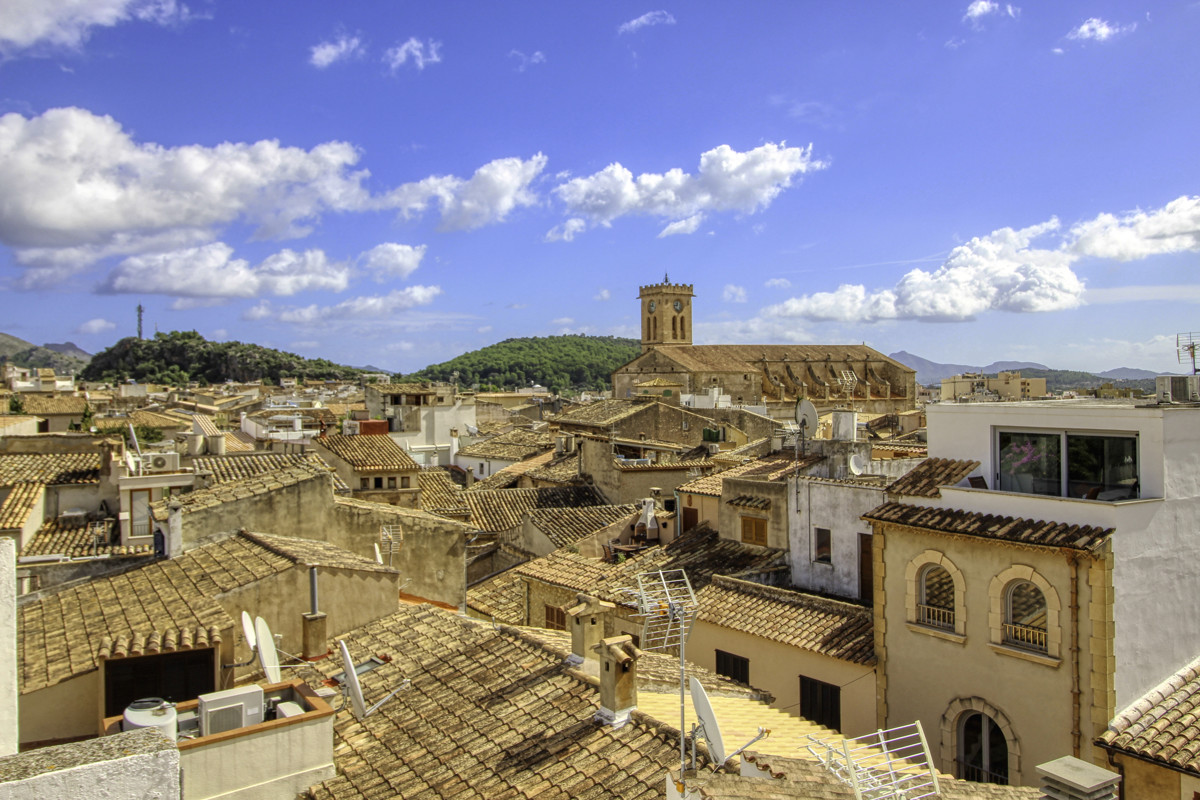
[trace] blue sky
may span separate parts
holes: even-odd
[[[146,330],[194,329],[209,338],[250,341],[347,363],[409,371],[509,337],[575,332],[638,336],[637,287],[663,278],[695,284],[696,343],[864,342],[886,353],[903,349],[940,362],[1038,361],[1056,368],[1177,370],[1174,334],[1200,328],[1200,156],[1200,3],[1067,2],[1022,5],[980,0],[952,3],[463,3],[164,0],[0,0],[0,330],[38,343],[71,339],[92,352],[136,331],[136,305],[146,306]]]

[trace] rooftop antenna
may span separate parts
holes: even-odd
[[[137,335],[139,340],[143,339],[143,317],[144,307],[139,303],[136,309],[137,313]]]
[[[686,643],[697,608],[696,597],[686,573],[681,569],[646,572],[638,574],[636,594],[637,615],[644,618],[640,649],[650,651],[664,651],[678,646],[679,659],[680,701],[680,773],[686,768],[686,738],[683,733],[686,727],[685,692],[685,657]]]
[[[254,624],[248,612],[243,610],[241,613],[241,621],[243,633],[245,641],[251,652],[250,656],[247,661],[238,663],[228,664],[221,665],[226,668],[235,668],[248,666],[252,664],[257,660],[259,656],[257,644],[257,637]]]
[[[344,696],[348,695],[352,712],[357,720],[361,721],[376,711],[387,701],[400,691],[411,686],[411,680],[405,679],[398,687],[368,709],[366,705],[358,673],[360,665],[356,665],[350,657],[348,649],[344,641],[339,639],[338,643],[344,669],[342,684]],[[363,663],[366,672],[382,664],[375,659]]]
[[[402,526],[397,524],[391,525],[381,525],[380,532],[380,542],[377,548],[386,554],[388,567],[392,566],[393,555],[398,552],[401,548],[404,538]]]
[[[760,726],[755,737],[733,753],[726,755],[722,735],[706,691],[701,683],[695,676],[690,681],[691,696],[699,723],[693,728],[693,765],[695,761],[694,751],[696,738],[701,737],[706,741],[710,754],[715,762],[715,769],[717,769],[758,741],[769,735],[770,731]]]
[[[1177,357],[1180,364],[1185,363],[1185,359],[1191,360],[1192,374],[1197,374],[1196,351],[1197,343],[1200,342],[1200,333],[1195,332],[1177,333]]]
[[[279,683],[282,679],[282,675],[274,638],[267,622],[261,617],[256,617],[254,625],[257,644],[257,653],[267,679],[272,683]]]
[[[810,734],[807,748],[828,771],[853,790],[856,800],[888,800],[895,798],[914,800],[939,795],[939,780],[920,721],[910,724],[887,730],[880,730],[857,738],[828,742]]]
[[[806,398],[802,398],[797,401],[795,409],[795,419],[799,429],[797,441],[796,461],[801,453],[807,455],[805,442],[807,438],[812,438],[816,433],[818,425],[818,416],[816,408],[811,401]]]

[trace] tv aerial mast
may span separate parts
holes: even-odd
[[[1197,343],[1200,343],[1200,332],[1187,332],[1177,334],[1176,338],[1177,350],[1177,356],[1179,363],[1186,363],[1185,359],[1190,361],[1192,374],[1197,374],[1200,370],[1197,369],[1196,354]]]

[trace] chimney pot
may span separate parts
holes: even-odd
[[[609,614],[615,611],[615,605],[586,594],[577,594],[577,604],[566,611],[566,616],[571,620],[570,627],[572,642],[572,653],[568,660],[573,665],[583,664],[585,673],[598,674],[598,659],[595,649],[604,636]]]
[[[632,637],[627,634],[603,639],[593,649],[599,654],[601,666],[600,676],[600,707],[596,718],[617,728],[622,727],[629,719],[631,713],[637,707],[637,677],[636,662],[643,652],[633,645]]]

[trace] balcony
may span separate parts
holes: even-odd
[[[918,604],[917,608],[919,624],[935,628],[952,631],[955,629],[955,610],[924,604]]]
[[[1046,628],[1013,623],[1003,623],[1003,643],[1012,646],[1040,653],[1048,652]]]

